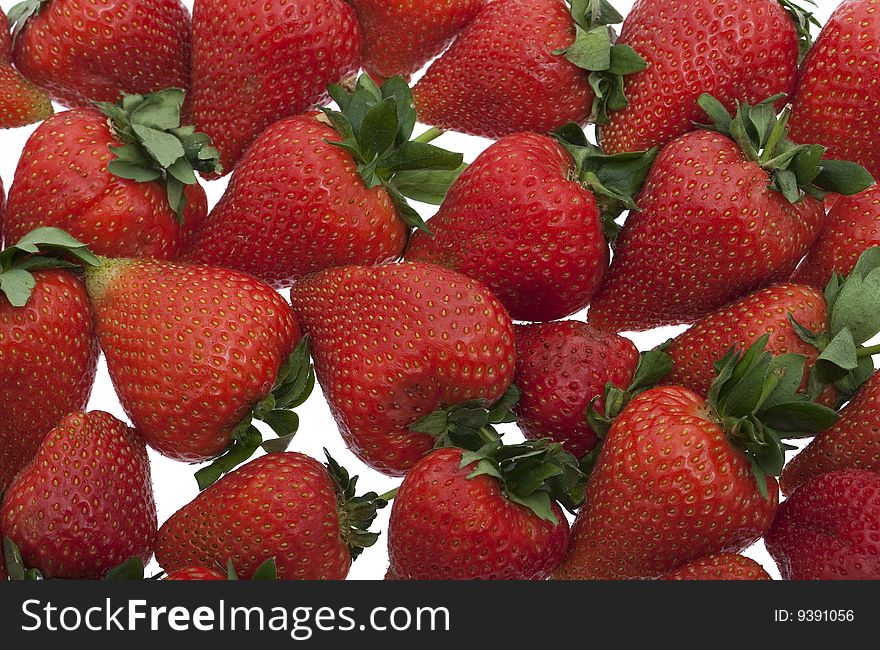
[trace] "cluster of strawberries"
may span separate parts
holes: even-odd
[[[0,222],[0,524],[5,546],[0,578],[140,577],[153,555],[173,579],[342,579],[359,553],[379,538],[369,527],[391,500],[388,579],[768,579],[766,571],[740,553],[762,537],[785,579],[880,578],[880,381],[868,342],[880,331],[880,145],[872,125],[880,109],[880,0],[844,0],[813,44],[814,15],[791,0],[638,0],[626,20],[605,0],[195,0],[192,17],[179,0],[24,0],[0,28],[0,126],[10,128],[41,121],[23,150]],[[391,494],[357,493],[357,480],[328,456],[325,464],[287,449],[300,424],[295,412],[318,382],[349,449],[369,467],[404,480]],[[159,527],[146,446],[172,459],[196,464],[200,495]],[[101,351],[130,426],[105,412],[85,412]],[[495,139],[472,163],[432,143],[445,129]],[[662,346],[641,353],[621,333],[686,323],[691,327]],[[202,183],[232,172],[223,199],[210,211]],[[527,440],[506,445],[495,427],[514,421]],[[789,439],[814,440],[786,465]],[[426,222],[411,202],[440,205]],[[411,90],[407,78],[435,58]],[[589,306],[588,323],[564,319]],[[598,144],[583,132],[586,123],[597,124]],[[417,118],[432,127],[416,136]],[[71,109],[53,115],[52,100]]]

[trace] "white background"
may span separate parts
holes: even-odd
[[[336,459],[353,473],[360,475],[360,491],[374,490],[380,494],[396,486],[400,480],[386,477],[364,466],[346,449],[319,389],[298,410],[301,420],[300,429],[290,448],[323,460],[322,448],[326,447]],[[198,491],[193,477],[194,467],[169,460],[151,451],[153,478],[160,523],[194,498]],[[0,174],[7,192],[12,181],[19,154],[35,126],[14,130],[0,131]],[[388,566],[384,534],[373,548],[367,549],[354,564],[350,575],[351,579],[382,579]],[[107,411],[124,420],[125,415],[116,398],[102,358],[89,409]],[[441,146],[464,153],[466,162],[471,162],[490,143],[485,139],[448,133],[435,142]],[[662,329],[636,335],[632,337],[641,350],[649,349],[685,329],[680,327]],[[760,561],[774,577],[778,578],[778,570],[760,542],[748,550],[746,554]],[[228,178],[204,184],[212,207],[221,197]],[[837,4],[836,0],[818,0],[817,16],[823,24]],[[633,4],[631,0],[614,0],[615,7],[625,16]],[[389,507],[381,514],[374,526],[375,530],[386,530]],[[522,439],[515,425],[506,425],[507,441]],[[5,11],[15,4],[15,0],[2,0],[1,4]],[[429,217],[435,208],[428,206],[419,206],[424,208],[423,217]],[[185,4],[191,9],[193,0],[184,0]],[[571,317],[585,319],[585,312]],[[154,561],[149,569],[159,570]]]

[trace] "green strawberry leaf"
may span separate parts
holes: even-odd
[[[33,17],[38,15],[42,8],[49,0],[25,0],[11,7],[7,13],[7,19],[12,28],[13,43],[16,41],[22,31],[26,26],[28,21]]]
[[[3,537],[3,560],[5,564],[6,572],[10,580],[16,581],[29,580],[43,580],[42,573],[36,569],[28,569],[25,564],[21,553],[17,545],[8,537]]]
[[[363,550],[375,544],[378,539],[379,534],[369,530],[380,510],[388,505],[388,500],[374,492],[368,492],[359,496],[356,493],[357,476],[351,477],[346,469],[339,465],[330,455],[328,451],[323,449],[327,460],[326,467],[335,487],[337,494],[337,500],[344,514],[340,518],[342,535],[349,547],[352,560],[356,560]]]
[[[798,4],[792,0],[778,0],[779,2],[789,15],[795,26],[799,41],[799,64],[802,63],[813,44],[813,39],[811,31],[812,27],[821,29],[822,25],[815,17],[813,13]],[[811,5],[816,6],[815,0],[800,0]]]
[[[277,581],[278,579],[276,559],[273,557],[260,564],[254,572],[251,578],[251,581]]]
[[[133,557],[124,563],[107,571],[104,575],[104,580],[145,580],[145,567],[143,561],[137,557]]]
[[[395,172],[394,179],[390,183],[396,193],[413,200],[433,205],[440,205],[444,200],[448,190],[462,172],[466,169],[467,165],[463,163],[458,168],[450,170],[407,170]]]

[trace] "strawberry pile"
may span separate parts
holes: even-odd
[[[871,126],[880,109],[880,0],[843,0],[821,28],[812,0],[637,0],[625,16],[604,0],[243,0],[239,2],[159,0],[24,0],[0,16],[0,129],[31,127],[7,195],[0,191],[0,579],[144,579],[154,558],[168,580],[345,579],[358,556],[384,539],[388,580],[547,579],[766,580],[777,572],[784,579],[880,579],[880,373],[874,366],[880,323],[880,137]],[[194,465],[198,496],[162,522],[153,491],[151,453]],[[290,449],[304,438],[323,441],[337,431],[355,460],[398,483],[389,493],[368,490],[328,453],[322,461]],[[488,139],[473,160],[433,143],[447,131]],[[91,398],[102,356],[121,410],[116,418]],[[323,400],[336,425],[300,426],[300,411]],[[742,554],[762,540],[776,568]],[[382,538],[373,525],[384,508],[390,517]]]

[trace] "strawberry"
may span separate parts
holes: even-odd
[[[562,445],[567,451],[579,458],[591,451],[598,443],[598,435],[589,419],[590,412],[617,414],[636,393],[648,387],[669,371],[668,359],[661,351],[641,356],[633,343],[624,337],[599,331],[584,323],[573,321],[557,322],[515,326],[517,359],[514,382],[522,393],[515,409],[518,425],[527,439],[536,440],[547,436]],[[606,387],[610,384],[615,387],[613,403],[605,404]]]
[[[243,0],[233,3],[222,0],[195,0],[193,16],[193,69],[192,104],[195,123],[212,137],[222,155],[223,169],[231,171],[249,144],[270,124],[282,118],[300,113],[316,103],[322,103],[327,99],[326,88],[329,83],[342,81],[358,72],[361,46],[360,30],[353,10],[341,0],[291,0],[287,2],[266,2],[262,0]]]
[[[877,536],[877,521],[880,514],[880,474],[863,470],[850,469],[822,474],[799,487],[782,505],[765,540],[767,549],[779,568],[782,578],[788,580],[880,580],[880,543]]]
[[[211,581],[226,580],[227,578],[225,574],[218,570],[213,568],[199,567],[184,567],[186,568],[171,572],[163,580],[180,581]]]
[[[636,208],[632,198],[648,171],[656,151],[610,157],[588,142],[581,128],[572,123],[558,134],[558,142],[546,136],[530,133],[507,135],[481,153],[452,186],[437,214],[427,223],[427,230],[413,234],[405,258],[447,266],[485,283],[503,303],[515,320],[542,321],[562,318],[587,307],[608,266],[609,250],[602,224],[610,224],[626,208]]]
[[[179,0],[25,0],[9,10],[9,19],[13,24],[15,65],[28,79],[46,90],[53,99],[69,107],[89,107],[92,101],[118,102],[124,94],[146,94],[172,87],[188,89],[190,80],[191,24],[189,13]]]
[[[692,322],[720,307],[762,287],[787,278],[817,236],[825,217],[821,199],[828,190],[850,195],[865,189],[872,181],[864,169],[852,163],[822,159],[822,146],[792,145],[785,137],[786,113],[776,118],[773,97],[755,106],[740,104],[733,119],[718,101],[706,94],[699,101],[713,123],[713,131],[700,129],[675,139],[661,150],[638,198],[640,210],[630,214],[618,238],[612,265],[590,306],[590,322],[600,328],[616,331],[649,329],[658,326]]]
[[[0,8],[0,128],[16,128],[46,119],[53,113],[51,101],[46,93],[24,78],[12,65],[12,40],[6,15]]]
[[[262,442],[262,435],[252,423],[253,419],[266,421],[281,438],[266,445],[273,449],[284,448],[297,428],[297,416],[289,410],[306,399],[313,383],[306,342],[301,340],[295,314],[277,292],[249,276],[232,271],[152,260],[114,259],[86,272],[87,289],[96,314],[98,336],[115,390],[129,418],[150,447],[171,458],[189,462],[205,461],[222,454],[214,463],[196,474],[202,489],[253,454]]]
[[[65,414],[85,408],[94,384],[99,351],[95,334],[94,318],[84,287],[67,269],[70,265],[64,261],[36,253],[66,253],[86,264],[98,264],[97,260],[81,244],[64,233],[53,229],[40,229],[23,238],[19,244],[0,253],[0,414],[0,495],[15,476],[35,455],[44,437]]]
[[[622,21],[622,17],[604,0],[507,0],[489,3],[461,33],[449,49],[432,64],[414,89],[419,114],[422,121],[436,126],[494,139],[523,131],[546,133],[572,122],[583,124],[590,118],[598,119],[608,111],[627,104],[623,92],[623,77],[644,68],[645,63],[630,47],[613,43],[613,33],[608,26]]]
[[[66,416],[45,437],[34,460],[20,473],[6,491],[0,512],[3,531],[18,548],[25,565],[36,569],[48,578],[96,579],[129,558],[136,557],[146,563],[151,557],[157,528],[157,518],[146,448],[133,430],[109,414],[97,411],[86,414],[74,413]]]
[[[792,141],[818,142],[826,147],[830,156],[859,162],[873,175],[880,175],[880,149],[872,125],[880,116],[880,90],[875,82],[877,68],[880,64],[880,0],[843,0],[830,17],[805,61],[794,96],[790,123]]]
[[[36,226],[56,226],[64,229],[102,255],[174,258],[207,215],[207,199],[193,172],[217,169],[217,153],[206,136],[179,124],[183,91],[169,90],[147,96],[127,95],[120,105],[101,104],[98,108],[72,110],[55,115],[40,126],[26,143],[10,190],[4,227],[7,241],[16,242]]]
[[[816,241],[798,268],[794,276],[795,281],[818,287],[824,287],[835,272],[842,275],[849,275],[861,254],[870,247],[880,245],[880,186],[875,185],[860,193],[849,197],[840,197],[829,211],[825,224]]]
[[[694,561],[664,576],[662,580],[772,580],[769,575],[760,564],[753,560],[741,555],[730,553],[722,553]]]
[[[291,291],[291,301],[303,328],[310,337],[316,374],[341,432],[351,450],[370,466],[389,475],[402,475],[435,446],[435,436],[444,436],[448,427],[461,423],[460,419],[483,418],[474,428],[478,430],[492,422],[506,421],[509,401],[503,398],[513,379],[515,356],[513,324],[500,302],[480,283],[447,269],[423,263],[406,263],[376,267],[349,267],[327,270],[298,282]],[[487,408],[498,401],[497,409]]]
[[[608,123],[600,126],[600,145],[609,153],[639,150],[664,145],[693,129],[693,124],[704,118],[697,99],[704,93],[712,94],[731,112],[738,102],[754,104],[774,95],[792,93],[797,79],[800,35],[806,47],[809,42],[809,27],[816,20],[789,0],[638,0],[624,22],[617,43],[630,46],[647,61],[647,68],[625,79],[625,91],[630,104],[609,115]],[[774,105],[781,108],[781,98]]]
[[[429,0],[406,0],[402,2],[389,2],[385,0],[346,0],[355,10],[363,34],[363,69],[378,81],[398,75],[408,78],[432,58],[444,50],[459,32],[472,21],[487,0],[449,0],[440,4]]]
[[[786,447],[780,439],[814,433],[833,424],[837,413],[796,393],[801,380],[803,358],[792,355],[774,357],[765,351],[766,335],[745,352],[731,351],[719,364],[719,372],[707,399],[683,387],[655,387],[635,397],[614,421],[604,441],[587,484],[585,505],[576,516],[568,558],[555,575],[562,578],[595,579],[657,578],[699,558],[723,552],[739,552],[760,538],[769,527],[779,502],[775,476],[781,472]]]
[[[555,497],[569,498],[568,490],[576,486],[579,475],[575,459],[562,451],[558,445],[527,444],[504,447],[498,443],[475,453],[452,448],[435,450],[419,461],[406,475],[394,499],[388,534],[391,579],[443,580],[504,579],[546,579],[565,557],[570,527]]]
[[[344,579],[348,573],[352,562],[362,550],[374,544],[379,535],[368,530],[378,511],[386,502],[373,493],[355,497],[356,477],[352,477],[329,456],[327,466],[298,452],[272,453],[250,462],[220,480],[171,517],[159,530],[156,548],[156,559],[166,571],[172,572],[188,567],[215,567],[228,561],[244,579],[251,579],[264,561],[275,557],[278,579]]]
[[[185,257],[192,261],[242,270],[278,288],[288,287],[303,276],[331,267],[358,264],[369,265],[397,260],[401,255],[411,226],[424,227],[424,223],[403,195],[438,203],[462,164],[462,155],[443,150],[419,139],[410,140],[416,120],[410,89],[399,77],[388,80],[379,88],[364,74],[351,95],[336,85],[330,88],[342,111],[325,111],[325,115],[306,114],[279,120],[259,136],[239,163],[225,193]]]

